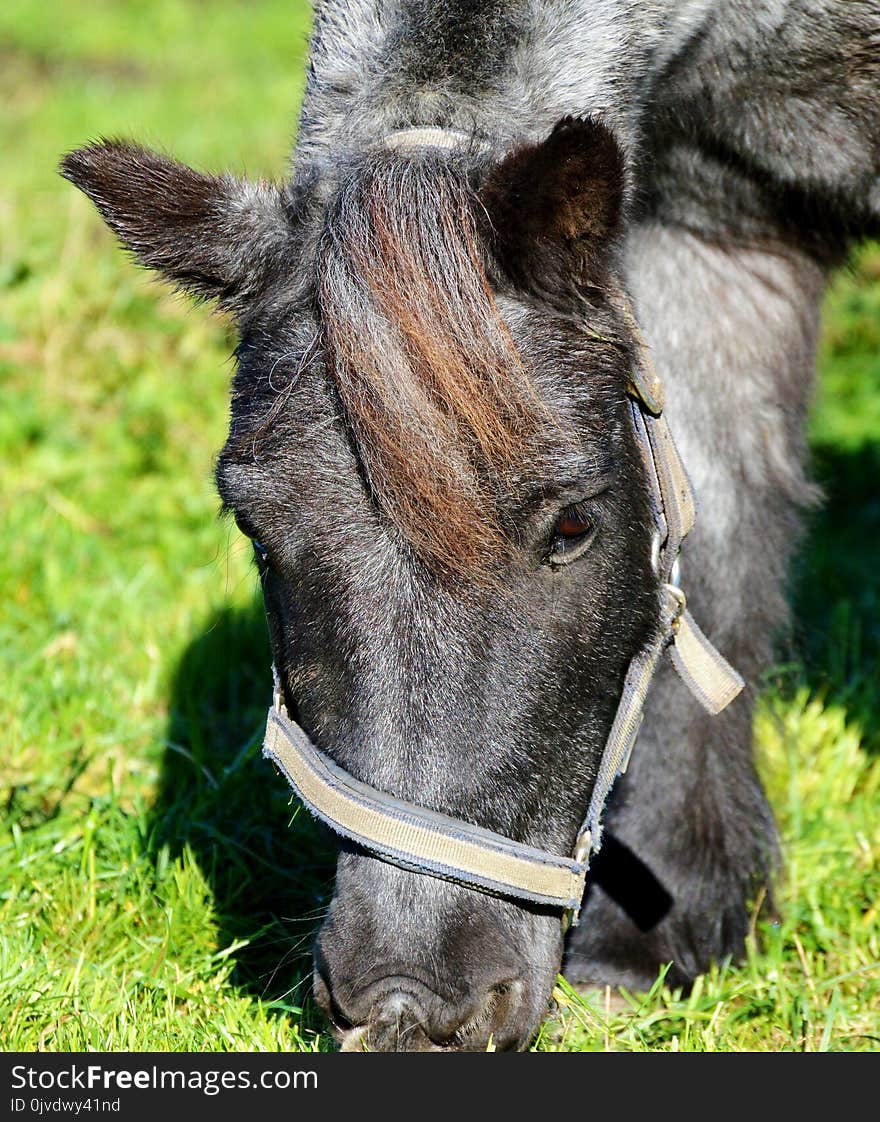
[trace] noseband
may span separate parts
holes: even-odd
[[[641,723],[649,687],[663,654],[668,651],[681,678],[708,713],[718,714],[743,690],[743,680],[704,636],[690,615],[680,583],[679,551],[696,518],[692,489],[663,414],[663,387],[651,364],[649,353],[628,304],[623,311],[639,342],[643,358],[628,387],[630,413],[647,480],[654,527],[651,562],[660,584],[660,623],[652,638],[630,662],[588,807],[570,857],[550,853],[458,819],[404,801],[358,781],[317,748],[286,712],[280,678],[273,666],[275,688],[266,728],[263,755],[276,765],[304,805],[336,833],[395,865],[499,895],[563,910],[563,925],[576,924],[591,856],[599,850],[602,839],[602,813],[614,781],[626,769]],[[464,135],[437,129],[410,129],[384,138],[390,148],[430,147],[451,149],[463,145]]]

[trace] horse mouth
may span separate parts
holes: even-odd
[[[522,1050],[527,1039],[512,1031],[521,1003],[522,982],[513,981],[493,987],[481,1009],[466,1021],[458,1025],[447,1037],[445,1033],[437,1040],[437,1018],[426,1015],[406,990],[387,994],[366,1023],[345,1028],[333,1025],[340,1052],[464,1052],[506,1050]]]
[[[405,1046],[405,1035],[402,1033],[397,1047],[375,1047],[371,1045],[370,1027],[365,1024],[338,1034],[339,1052],[372,1052],[377,1051],[412,1052],[416,1051],[425,1052],[445,1052],[458,1050],[430,1042],[421,1034],[411,1042],[416,1046]]]

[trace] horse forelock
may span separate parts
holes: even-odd
[[[479,229],[481,213],[463,165],[428,155],[414,158],[383,157],[345,177],[328,212],[318,254],[318,292],[322,340],[328,365],[374,501],[431,568],[442,574],[480,580],[490,577],[496,560],[508,552],[512,541],[504,526],[498,498],[510,488],[540,422],[543,407],[498,308],[486,273]]]

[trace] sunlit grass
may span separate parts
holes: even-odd
[[[0,136],[5,168],[0,190],[0,595],[0,728],[0,1048],[28,1050],[328,1049],[332,1045],[309,999],[309,936],[328,899],[333,845],[289,806],[285,792],[259,760],[260,728],[269,694],[268,654],[253,570],[243,541],[218,515],[211,467],[225,434],[232,334],[222,321],[170,294],[124,259],[86,201],[56,175],[60,153],[99,134],[133,134],[205,169],[229,166],[268,176],[283,175],[302,79],[307,9],[292,0],[202,5],[173,0],[76,5],[50,0],[33,19],[33,4],[10,0],[0,8]],[[559,981],[559,1007],[536,1046],[547,1049],[869,1049],[880,1041],[877,836],[877,724],[880,383],[880,255],[869,247],[833,289],[823,351],[821,392],[810,428],[819,472],[834,501],[816,515],[795,583],[796,645],[767,683],[756,730],[759,758],[782,830],[785,859],[777,926],[756,925],[746,964],[716,967],[684,1000],[661,984],[616,1010],[602,992],[581,998]]]
[[[864,754],[858,733],[838,706],[823,706],[803,689],[786,702],[769,692],[755,723],[762,769],[781,829],[785,862],[777,903],[781,919],[776,924],[754,923],[745,965],[720,964],[700,979],[686,998],[664,987],[662,977],[648,995],[626,995],[623,1003],[609,992],[577,993],[561,981],[555,994],[559,1013],[545,1028],[541,1045],[549,1050],[634,1050],[711,1051],[722,1050],[875,1051],[880,1045],[880,874],[877,808],[880,791],[880,759]]]

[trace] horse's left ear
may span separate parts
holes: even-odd
[[[206,175],[167,157],[131,143],[107,140],[70,152],[61,160],[60,172],[92,199],[106,222],[139,261],[196,296],[215,300],[232,311],[240,311],[261,288],[286,245],[291,231],[281,191],[272,185],[250,183],[227,175]]]
[[[515,150],[489,171],[480,195],[491,224],[490,240],[499,263],[513,281],[548,295],[564,295],[581,283],[599,283],[608,265],[609,253],[622,225],[626,176],[624,156],[612,132],[597,120],[563,117],[545,141]]]

